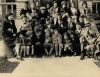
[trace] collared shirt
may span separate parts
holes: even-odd
[[[53,34],[52,39],[53,43],[62,43],[62,37],[59,33],[58,35]]]

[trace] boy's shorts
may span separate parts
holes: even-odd
[[[54,47],[55,46],[51,43],[44,43],[44,48],[46,49],[50,48],[49,47],[53,49]]]

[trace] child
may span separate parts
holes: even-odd
[[[42,34],[41,30],[37,30],[35,33],[34,39],[33,39],[35,54],[36,52],[36,57],[38,58],[42,58],[42,53],[44,41],[44,36]]]
[[[25,54],[27,51],[27,56],[29,56],[29,52],[30,48],[28,44],[27,46],[28,42],[27,43],[28,39],[31,43],[32,34],[32,30],[31,26],[29,22],[27,22],[27,17],[25,15],[23,18],[23,23],[21,23],[21,27],[19,32],[19,36],[21,45],[21,50],[20,51],[21,53],[24,49],[24,56],[25,58]]]
[[[44,48],[47,56],[51,56],[51,54],[53,50],[53,46],[52,41],[51,33],[48,28],[47,30],[46,28],[45,33],[45,39]],[[48,53],[48,49],[49,47],[50,51]]]
[[[62,57],[61,52],[63,47],[62,42],[62,34],[61,36],[56,28],[54,31],[54,34],[52,36],[52,41],[54,45],[56,54],[55,53],[55,57],[59,57],[57,56]]]
[[[64,52],[63,56],[66,56],[66,50],[68,54],[68,51],[70,51],[68,55],[72,56],[71,55],[71,51],[72,53],[73,51],[71,40],[70,41],[67,33],[66,31],[63,35],[64,35],[64,41],[63,39],[64,47]]]
[[[75,37],[74,34],[70,34],[70,39],[72,43],[72,48],[73,48],[71,52],[74,54],[75,57],[77,54],[76,50],[75,52],[75,48],[76,42],[77,42]]]
[[[94,57],[95,45],[95,40],[97,40],[90,35],[86,36],[88,37],[88,45],[86,47],[85,45],[86,53],[88,57],[89,58],[91,54],[92,59]]]

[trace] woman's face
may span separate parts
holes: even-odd
[[[50,8],[50,4],[48,4],[45,6],[49,9]]]
[[[36,6],[39,6],[39,2],[36,2]]]
[[[32,10],[35,6],[34,4],[31,4],[31,5]]]
[[[73,7],[74,9],[75,5],[74,2],[73,4],[72,2],[71,7]]]
[[[85,4],[84,2],[83,7],[86,8],[87,6],[86,2]]]
[[[57,3],[54,3],[54,7],[57,7]]]
[[[11,16],[8,16],[8,20],[13,20],[13,15],[9,15]]]

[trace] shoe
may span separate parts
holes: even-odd
[[[62,55],[59,55],[59,57],[62,57]]]
[[[84,54],[82,52],[80,60],[83,60],[84,58]]]
[[[55,57],[60,57],[57,55],[55,55]]]
[[[74,56],[77,56],[77,54],[78,53],[74,52]]]
[[[18,58],[17,56],[17,60],[23,61],[25,59],[21,58]]]
[[[90,55],[87,55],[88,58],[90,58]]]
[[[34,58],[34,55],[31,55],[31,58]]]

